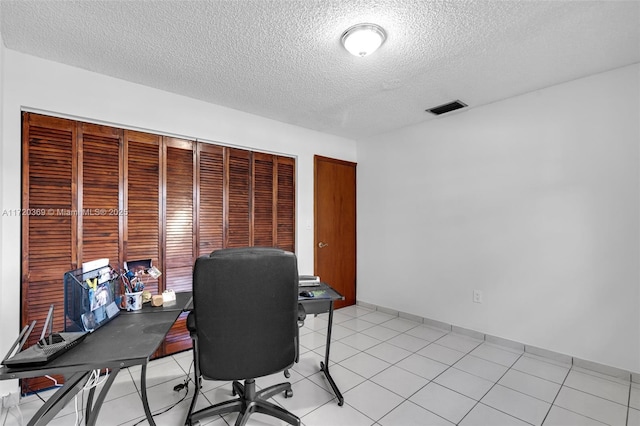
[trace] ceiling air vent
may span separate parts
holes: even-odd
[[[468,106],[466,104],[456,99],[455,101],[445,104],[426,110],[426,111],[431,113],[435,115],[439,115],[463,108]]]

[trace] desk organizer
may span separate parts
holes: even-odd
[[[106,323],[119,314],[119,308],[117,303],[120,297],[119,275],[109,265],[90,271],[84,271],[80,269],[69,271],[64,274],[64,296],[65,332],[80,331],[93,331]]]

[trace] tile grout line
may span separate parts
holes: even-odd
[[[458,328],[469,331],[476,334],[482,335],[485,342],[487,337],[497,337],[484,333],[475,331],[470,329],[466,329],[450,324],[412,314],[405,313],[400,311],[385,308],[381,306],[364,302],[360,302],[356,301],[356,306],[361,306],[375,312],[380,312],[397,317],[397,318],[408,319],[402,316],[402,313],[422,320],[420,324],[432,328],[441,329],[436,325],[431,325],[432,321],[448,326],[442,329],[452,333],[470,336],[464,333],[456,332],[454,328]],[[540,355],[526,349],[531,346],[523,343],[513,342],[523,346],[525,354],[529,353],[544,358],[554,360],[554,358],[547,355]],[[592,372],[608,376],[617,377],[617,376],[607,373],[599,369],[576,365],[576,366]],[[576,359],[576,356],[567,356],[571,361],[571,365],[573,366]],[[625,373],[627,373],[632,377],[633,373],[626,370],[619,370]],[[492,343],[504,347],[508,347],[510,346],[499,343]],[[602,364],[599,366],[608,368],[609,366]],[[553,351],[544,350],[545,352],[554,353]],[[556,355],[565,356],[564,354],[556,353]]]
[[[557,398],[563,387],[567,386],[566,387],[575,391],[598,398],[612,402],[614,402],[589,393],[579,389],[576,389],[565,384],[567,378],[573,368],[573,362],[572,367],[568,370],[566,375],[557,394],[552,403],[548,413],[542,423],[543,425],[551,409],[555,404]],[[558,407],[580,416],[585,417],[598,422],[605,423],[599,420],[589,416],[583,413],[577,412],[561,406],[557,405]],[[618,404],[621,405],[623,404]]]
[[[541,425],[545,425],[544,424],[549,415],[551,410],[554,406],[557,399],[562,389],[565,385],[565,383],[570,373],[573,366],[573,358],[572,361],[572,366],[568,369],[562,382],[559,387],[557,392],[549,408],[549,409],[545,415],[541,424]],[[575,413],[578,414],[580,413]]]
[[[365,381],[357,385],[356,387],[367,381],[372,383],[378,386],[380,386],[384,389],[398,396],[404,400],[383,415],[380,419],[384,418],[387,415],[404,403],[409,402],[415,404],[413,401],[410,401],[409,398],[414,395],[434,380],[430,379],[432,380],[416,375],[419,377],[423,378],[427,380],[427,383],[421,387],[413,393],[407,397],[400,395],[384,386],[380,385],[375,382],[372,381],[371,378],[365,378]],[[390,339],[386,339],[388,340],[381,341],[375,345],[371,347],[364,350],[362,350],[358,349],[359,352],[349,357],[345,358],[345,360],[353,357],[361,353],[371,356],[382,361],[386,362],[386,361],[379,358],[374,355],[373,355],[366,353],[366,351],[380,344],[385,342]],[[375,424],[379,424],[379,420],[372,419],[370,416],[362,412],[356,408],[351,405],[348,405],[365,416],[375,422]],[[422,355],[416,353],[418,352],[418,351],[423,349],[423,348],[428,346],[435,342],[435,341],[430,341],[424,340],[429,343],[428,344],[422,348],[419,349],[415,351],[409,351],[413,354],[416,354],[420,356]],[[448,421],[448,420],[441,416],[423,407],[418,404],[416,404],[418,406],[443,419]],[[387,370],[394,366],[398,363],[396,363],[391,364],[390,362],[390,365],[382,370],[378,373],[375,375],[382,373],[382,372]],[[398,332],[398,335],[405,334],[406,334],[406,331],[404,331],[392,330]],[[449,333],[448,332],[436,339],[436,341],[447,335]],[[341,366],[344,368],[350,371],[355,374],[360,375],[344,366]],[[407,370],[404,370],[412,374],[415,374]],[[404,348],[398,347],[401,349],[407,350]],[[417,328],[420,325],[416,325]],[[401,367],[397,367],[401,369],[403,368]],[[405,359],[409,356],[406,357],[402,359]],[[430,359],[430,358],[425,357],[425,358]],[[412,329],[415,328],[414,326]],[[344,361],[343,359],[341,362]],[[346,399],[345,402],[347,402]],[[373,336],[368,336],[371,337]]]
[[[464,420],[477,405],[481,403],[481,401],[498,383],[507,373],[507,372],[511,370],[512,366],[525,354],[523,353],[518,356],[518,357],[511,365],[493,384],[476,402],[472,408],[465,414],[458,424]],[[526,421],[515,416],[498,409],[494,407],[490,407],[507,415],[522,421],[526,423],[530,423]],[[478,377],[480,376],[475,376]]]
[[[629,422],[631,406],[630,407],[631,401],[632,381],[632,377],[630,377],[629,388],[628,398],[627,405],[627,412],[625,425],[629,426]]]

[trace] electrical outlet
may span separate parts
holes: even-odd
[[[473,293],[473,302],[476,303],[483,303],[483,292],[480,290],[474,290]]]
[[[2,407],[5,408],[11,408],[16,406],[19,405],[19,393],[20,392],[16,391],[10,393],[3,396],[2,397]]]

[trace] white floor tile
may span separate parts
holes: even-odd
[[[393,338],[388,340],[387,342],[394,345],[410,351],[415,352],[425,347],[429,342],[423,339],[418,338],[405,333],[403,333]]]
[[[570,367],[558,365],[554,363],[541,360],[535,357],[532,357],[525,354],[514,364],[512,368],[556,383],[562,384],[570,369]]]
[[[186,419],[191,400],[192,399],[188,398],[165,413],[153,415],[156,426],[168,426],[183,425]],[[207,419],[206,424],[210,424],[223,426],[225,421],[218,417],[218,418]],[[138,426],[148,426],[149,423],[146,420],[146,416],[136,420],[136,422],[142,419],[145,419]],[[206,423],[200,422],[202,426]],[[211,423],[216,421],[218,423]]]
[[[454,364],[454,367],[467,372],[491,381],[496,382],[506,372],[508,368],[499,364],[469,355],[467,355]]]
[[[397,363],[397,366],[422,377],[431,380],[446,370],[450,366],[417,354],[413,354]]]
[[[576,366],[572,366],[572,370],[578,372],[601,378],[606,380],[611,381],[628,386],[631,384],[630,378],[629,376],[619,377],[614,376],[606,374],[596,371],[581,367]]]
[[[417,353],[421,355],[448,365],[452,365],[465,356],[465,353],[452,349],[440,345],[436,343],[431,343],[431,344],[421,349]]]
[[[305,347],[311,350],[315,349],[326,344],[327,339],[326,335],[317,332],[308,333],[300,336],[300,345]]]
[[[338,364],[331,364],[329,370],[330,374],[339,390],[343,393],[356,386],[366,380],[364,377]],[[319,372],[308,377],[309,379],[329,392],[333,394],[333,391],[329,382],[324,373],[325,372]]]
[[[113,422],[116,424],[120,424],[138,419],[145,415],[141,400],[138,394],[136,394],[129,396],[125,396],[105,402],[102,407],[96,424],[101,424],[104,422]]]
[[[625,425],[628,408],[626,406],[586,393],[563,386],[553,404],[579,414],[589,417],[610,425]]]
[[[371,378],[372,381],[397,394],[405,398],[409,397],[429,382],[429,380],[409,372],[394,365],[376,375]]]
[[[377,421],[403,402],[405,399],[377,384],[370,381],[366,381],[343,394],[347,404],[364,413],[367,413],[367,416]]]
[[[535,425],[541,425],[552,404],[550,404],[500,385],[496,385],[480,400],[484,404],[513,416],[519,419]]]
[[[438,344],[458,351],[467,353],[471,351],[483,342],[480,340],[476,339],[463,335],[452,333],[450,333],[437,340]]]
[[[332,402],[329,402],[301,418],[301,422],[306,426],[324,426],[328,425],[337,426],[370,426],[376,424],[373,420],[347,404],[340,406]]]
[[[303,329],[309,329],[315,331],[322,331],[322,330],[326,331],[328,327],[328,319],[319,316],[307,315],[304,320],[304,324]],[[336,325],[335,322],[335,314],[334,317],[334,325]]]
[[[380,324],[386,327],[401,332],[405,332],[422,324],[420,323],[402,318],[395,318]]]
[[[490,381],[455,368],[450,368],[434,379],[434,382],[453,390],[478,401],[489,391],[494,384],[494,382]]]
[[[476,403],[476,401],[461,394],[448,389],[442,386],[432,382],[413,395],[409,400],[434,413],[456,424],[471,410]]]
[[[301,417],[309,413],[328,402],[334,399],[334,395],[317,385],[307,378],[292,385],[293,393],[293,397],[285,399],[284,395],[277,395],[272,398],[287,410]]]
[[[246,423],[246,426],[287,426],[287,423],[275,417],[266,415],[261,413],[252,413]],[[223,416],[223,417],[227,424],[234,425],[238,417],[238,413],[231,413]]]
[[[378,344],[381,343],[381,340],[365,335],[361,333],[356,333],[340,340],[342,342],[359,350],[365,350]]]
[[[391,412],[381,419],[378,423],[383,426],[453,426],[453,423],[429,411],[410,401],[405,401]]]
[[[360,305],[353,305],[341,308],[334,313],[334,316],[338,314],[345,314],[352,317],[356,317],[361,315],[365,315],[370,313],[375,312],[374,310]]]
[[[630,407],[640,410],[640,384],[633,383],[631,386],[630,393]]]
[[[397,316],[377,311],[375,311],[370,313],[358,316],[359,318],[372,323],[379,324],[397,318]]]
[[[320,371],[320,362],[324,360],[324,357],[314,352],[306,352],[308,353],[301,354],[299,358],[299,362],[294,364],[292,367],[292,369],[304,377],[307,377]]]
[[[422,325],[424,326],[418,326],[407,331],[406,334],[426,340],[431,342],[435,341],[448,333],[442,330]]]
[[[385,342],[384,342],[366,350],[366,353],[372,355],[385,361],[394,364],[407,357],[413,353],[406,350]]]
[[[271,400],[300,417],[304,426],[328,425],[384,426],[441,425],[480,426],[538,424],[543,421],[545,426],[592,426],[603,425],[640,426],[640,385],[553,360],[482,341],[360,306],[352,306],[335,311],[329,370],[345,398],[344,406],[338,406],[336,397],[320,367],[320,362],[324,360],[328,315],[309,316],[301,331],[301,360],[292,367],[289,380],[280,373],[257,379],[257,389],[285,381],[292,382],[294,396],[290,399],[279,393]],[[169,357],[152,360],[148,366],[147,387],[152,412],[157,413],[177,403],[170,411],[154,416],[157,426],[174,426],[184,424],[194,388],[192,381],[185,399],[179,402],[185,391],[173,392],[173,385],[184,382],[192,363],[192,352],[188,350]],[[131,426],[140,420],[147,425],[139,393],[141,367],[137,366],[120,372],[108,393],[98,421],[99,426]],[[230,381],[204,380],[196,409],[233,398]],[[36,395],[21,398],[20,408],[25,419],[21,421],[16,408],[2,413],[3,426],[18,426],[27,422],[43,403]],[[75,423],[76,412],[73,400],[50,422],[50,426],[66,426]],[[282,426],[283,421],[258,413],[250,417],[248,426]],[[237,414],[202,419],[200,426],[227,426],[234,423]],[[87,397],[86,392],[78,398],[81,414]],[[55,389],[38,393],[44,399],[50,398]]]
[[[544,426],[568,426],[572,425],[581,426],[604,426],[605,424],[593,419],[581,415],[565,409],[558,406],[554,405],[549,412],[544,422]]]
[[[400,332],[394,330],[389,328],[387,328],[381,325],[376,325],[376,326],[363,330],[362,333],[371,337],[384,341],[388,340],[400,334]]]
[[[372,356],[362,352],[341,362],[340,365],[366,378],[369,378],[377,374],[391,365],[391,364],[373,356]]]
[[[260,390],[273,385],[282,383],[287,382],[294,383],[305,378],[294,370],[290,369],[289,372],[290,377],[288,378],[284,376],[283,372],[281,372],[257,378],[256,381],[256,386],[258,390]]]
[[[627,426],[640,426],[640,410],[639,410],[631,408],[629,410],[628,417],[628,421]]]
[[[528,426],[529,424],[521,420],[479,402],[459,424],[461,426]]]
[[[186,377],[186,373],[178,363],[171,357],[165,357],[157,362],[153,362],[148,365],[147,370],[146,379],[147,387],[151,387],[174,379]],[[131,373],[138,388],[140,388],[140,375],[141,369],[139,370],[136,368],[134,373],[134,369],[131,369]]]
[[[351,329],[355,331],[361,332],[376,325],[375,323],[369,322],[357,317],[350,320],[345,321],[341,323],[341,326]]]
[[[535,376],[511,369],[502,377],[498,383],[506,387],[547,402],[552,403],[560,390],[561,385]]]
[[[340,340],[348,336],[353,335],[356,331],[340,325],[334,324],[332,328],[331,335],[332,341]],[[327,332],[326,328],[325,330],[321,330],[317,331],[323,334]]]
[[[344,313],[341,308],[340,310],[335,310],[333,316],[333,324],[334,326],[348,320],[353,318],[353,315],[349,315],[345,313]],[[328,321],[328,313],[324,314],[321,314],[317,316],[320,317]]]
[[[338,363],[345,359],[355,355],[361,351],[351,346],[347,345],[340,341],[336,341],[331,343],[330,348],[330,362],[334,363]],[[320,356],[324,358],[325,354],[325,350],[326,346],[324,345],[315,349],[314,352]]]
[[[503,349],[488,343],[483,343],[470,352],[471,355],[499,364],[510,367],[520,358],[521,354],[509,350]]]
[[[586,374],[572,369],[565,380],[564,385],[572,388],[578,390],[625,405],[629,402],[629,384],[622,384],[615,381],[604,379],[590,374]]]

